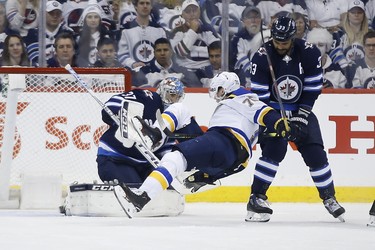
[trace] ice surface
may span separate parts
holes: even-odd
[[[259,250],[273,249],[326,250],[375,250],[375,227],[367,227],[371,204],[363,203],[359,204],[347,203],[342,204],[347,211],[345,215],[346,222],[342,223],[332,217],[320,203],[305,204],[299,203],[276,203],[272,204],[274,212],[269,223],[255,223],[245,222],[246,204],[242,203],[187,203],[183,214],[175,217],[137,218],[129,219],[125,217],[69,217],[60,215],[57,211],[15,210],[0,210],[0,249],[9,250],[25,249],[29,250],[88,249],[113,249],[146,250],[151,249],[172,250],[217,250],[221,249],[230,250],[250,249]]]

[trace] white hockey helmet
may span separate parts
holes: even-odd
[[[184,86],[183,84],[178,78],[174,77],[168,77],[161,81],[157,90],[157,92],[161,97],[163,103],[169,105],[177,102],[181,102],[183,99],[185,94],[184,90]]]
[[[224,99],[227,95],[236,90],[240,88],[240,82],[239,78],[236,73],[231,72],[227,72],[223,71],[225,72],[220,73],[213,77],[210,86],[209,92],[209,96],[214,99],[218,102]],[[218,93],[221,88],[223,89],[223,93]]]

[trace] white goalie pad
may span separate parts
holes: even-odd
[[[135,141],[140,142],[141,140],[138,135],[131,121],[133,117],[138,116],[142,117],[143,115],[144,106],[142,103],[126,100],[125,99],[122,103],[122,108],[120,109],[119,116],[120,123],[119,128],[116,132],[115,136],[117,140],[121,141],[124,146],[124,147],[129,148],[133,146]]]
[[[120,205],[116,199],[113,191],[114,185],[102,184],[76,184],[70,186],[70,191],[64,205],[65,215],[100,217],[127,217]],[[156,198],[152,200],[145,206],[141,212],[137,213],[134,217],[144,217],[167,216],[177,216],[184,212],[185,200],[184,196],[173,190],[165,190]]]

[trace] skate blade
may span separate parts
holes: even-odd
[[[375,216],[370,216],[370,220],[368,224],[366,225],[369,227],[375,227]]]
[[[340,221],[341,222],[343,222],[344,224],[345,220],[343,216],[343,215],[341,215],[337,217]]]
[[[257,213],[250,211],[248,211],[245,220],[247,222],[268,222],[270,220],[271,214],[265,213]]]
[[[121,187],[122,186],[118,185],[114,187],[114,193],[117,200],[127,216],[131,219],[136,211],[136,210],[133,204],[129,202],[126,198],[126,195],[124,191]]]

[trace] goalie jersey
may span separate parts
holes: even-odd
[[[109,125],[108,129],[101,137],[99,141],[98,155],[103,155],[128,161],[129,163],[146,162],[146,160],[138,150],[134,146],[127,148],[119,141],[115,138],[115,134],[118,128],[117,124],[112,119],[103,109],[102,111],[102,120]],[[112,96],[105,104],[114,114],[118,114],[122,106],[122,100],[128,100],[144,104],[143,119],[151,120],[153,124],[156,120],[156,112],[159,108],[162,113],[165,110],[160,96],[156,93],[148,90],[134,89],[134,90]]]

